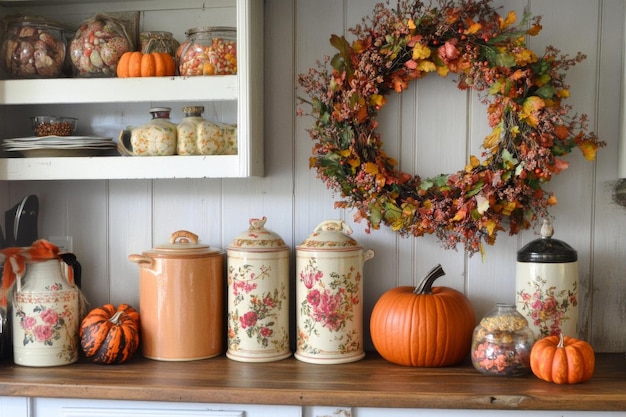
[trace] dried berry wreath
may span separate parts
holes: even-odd
[[[517,26],[515,11],[502,16],[491,6],[490,0],[439,0],[436,8],[417,1],[400,0],[397,7],[391,8],[388,3],[375,5],[373,14],[348,31],[357,38],[350,43],[343,37],[333,35],[329,41],[339,52],[331,58],[326,57],[307,73],[299,75],[298,82],[310,99],[301,98],[301,102],[310,104],[314,125],[308,132],[315,143],[310,165],[329,188],[341,193],[344,200],[336,203],[336,207],[356,208],[355,220],[367,220],[369,230],[384,224],[403,235],[436,234],[444,248],[454,248],[461,242],[469,254],[483,250],[483,241],[493,245],[498,231],[509,230],[510,235],[531,227],[538,218],[547,216],[547,207],[556,204],[555,196],[541,187],[569,165],[561,158],[577,146],[588,160],[593,160],[598,148],[604,145],[595,134],[588,132],[586,115],[569,115],[571,108],[561,102],[570,95],[564,80],[565,71],[586,57],[580,53],[571,59],[550,45],[541,57],[526,47],[525,38],[541,31],[540,18],[527,15]],[[458,88],[480,91],[492,131],[483,141],[481,157],[471,156],[467,165],[458,172],[426,179],[396,169],[397,162],[383,151],[381,136],[377,131],[377,114],[392,91],[403,92],[411,80],[418,79],[430,73],[446,77],[450,72],[458,75]]]

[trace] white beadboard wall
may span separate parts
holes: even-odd
[[[415,284],[435,263],[441,263],[448,274],[437,282],[461,290],[472,300],[478,320],[497,302],[514,302],[516,251],[538,235],[532,230],[513,237],[501,233],[495,245],[487,248],[485,260],[458,252],[442,250],[434,238],[402,238],[387,229],[364,233],[365,225],[352,222],[352,212],[334,209],[333,202],[341,197],[332,194],[307,166],[312,144],[306,131],[312,120],[298,116],[296,75],[315,65],[315,61],[334,52],[328,41],[332,33],[343,33],[371,11],[377,0],[265,0],[265,105],[263,109],[265,120],[265,174],[264,178],[233,179],[0,182],[0,210],[7,210],[28,192],[38,194],[41,203],[40,236],[73,236],[73,248],[83,266],[83,289],[93,307],[108,302],[138,304],[139,268],[126,258],[168,240],[171,233],[182,228],[198,234],[203,242],[224,250],[233,238],[248,227],[249,218],[268,216],[267,227],[280,234],[293,249],[324,219],[342,218],[353,226],[355,239],[366,249],[374,249],[377,255],[364,266],[366,348],[371,349],[368,329],[370,311],[381,293],[395,286]],[[528,42],[539,55],[549,43],[568,54],[587,53],[587,60],[567,72],[572,94],[569,102],[577,113],[588,113],[592,127],[607,144],[593,164],[585,161],[577,151],[567,156],[571,167],[548,184],[560,201],[553,211],[556,237],[575,247],[579,254],[581,333],[600,352],[626,351],[626,209],[612,202],[613,187],[617,179],[624,20],[624,0],[498,0],[494,4],[503,6],[503,13],[514,8],[520,17],[525,7],[543,18],[543,31]],[[474,94],[458,91],[452,79],[442,79],[433,75],[412,84],[409,90],[392,98],[379,116],[386,151],[400,161],[402,170],[428,176],[463,168],[470,153],[476,154],[485,135],[489,133],[485,109]],[[295,263],[292,256],[292,285],[295,281]]]

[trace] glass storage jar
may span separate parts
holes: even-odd
[[[483,374],[501,376],[516,376],[530,373],[530,354],[534,341],[534,335],[528,324],[527,320],[517,311],[515,305],[498,303],[480,322],[474,331],[472,340],[471,355],[473,366]]]
[[[74,71],[74,76],[87,78],[96,77],[112,77],[116,76],[118,61],[125,52],[134,50],[135,45],[130,27],[130,23],[124,19],[101,13],[83,21],[69,44],[69,55]]]
[[[171,32],[161,31],[140,32],[140,45],[142,53],[163,52],[170,54],[174,59],[177,50],[180,45],[173,36]]]
[[[41,18],[26,17],[16,18],[8,22],[6,32],[2,44],[1,53],[3,70],[8,78],[53,78],[63,76],[66,68],[66,58],[68,31]]]
[[[177,52],[179,67],[180,76],[223,75],[237,74],[237,52],[236,29],[231,27],[202,27],[189,29],[186,33],[188,38],[182,43]]]

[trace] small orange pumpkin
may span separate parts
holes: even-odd
[[[136,77],[146,77],[171,76],[175,75],[175,63],[173,58],[169,53],[155,52],[145,54],[138,51],[130,51],[123,54],[118,62],[117,69],[117,76],[121,78]]]
[[[104,364],[122,363],[130,359],[139,346],[139,331],[140,321],[139,314],[134,308],[127,304],[121,304],[116,308],[110,304],[105,304],[104,306],[91,310],[82,321],[79,331],[81,347],[87,358],[91,358],[92,362]]]
[[[469,354],[473,331],[476,323],[473,307],[465,295],[454,289],[446,287],[432,287],[433,282],[445,273],[439,264],[424,279],[417,288],[408,286],[393,288],[382,295],[373,308],[370,323],[370,332],[374,346],[381,356],[390,362],[406,366],[425,367],[437,367],[453,365],[462,361]]]
[[[548,382],[553,382],[557,384],[574,384],[584,382],[588,380],[593,376],[595,365],[595,356],[594,351],[590,344],[585,341],[578,339],[564,336],[561,334],[558,336],[548,336],[537,341],[532,348],[530,358],[531,369],[535,376]]]

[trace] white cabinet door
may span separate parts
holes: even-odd
[[[34,417],[271,417],[301,417],[301,407],[294,406],[252,405],[223,404],[179,403],[136,401],[63,399],[37,398],[33,400]],[[6,414],[6,417],[26,417],[26,414]],[[4,413],[0,417],[5,417]]]
[[[0,417],[31,417],[31,414],[29,412],[29,403],[30,399],[25,397],[0,397]]]

